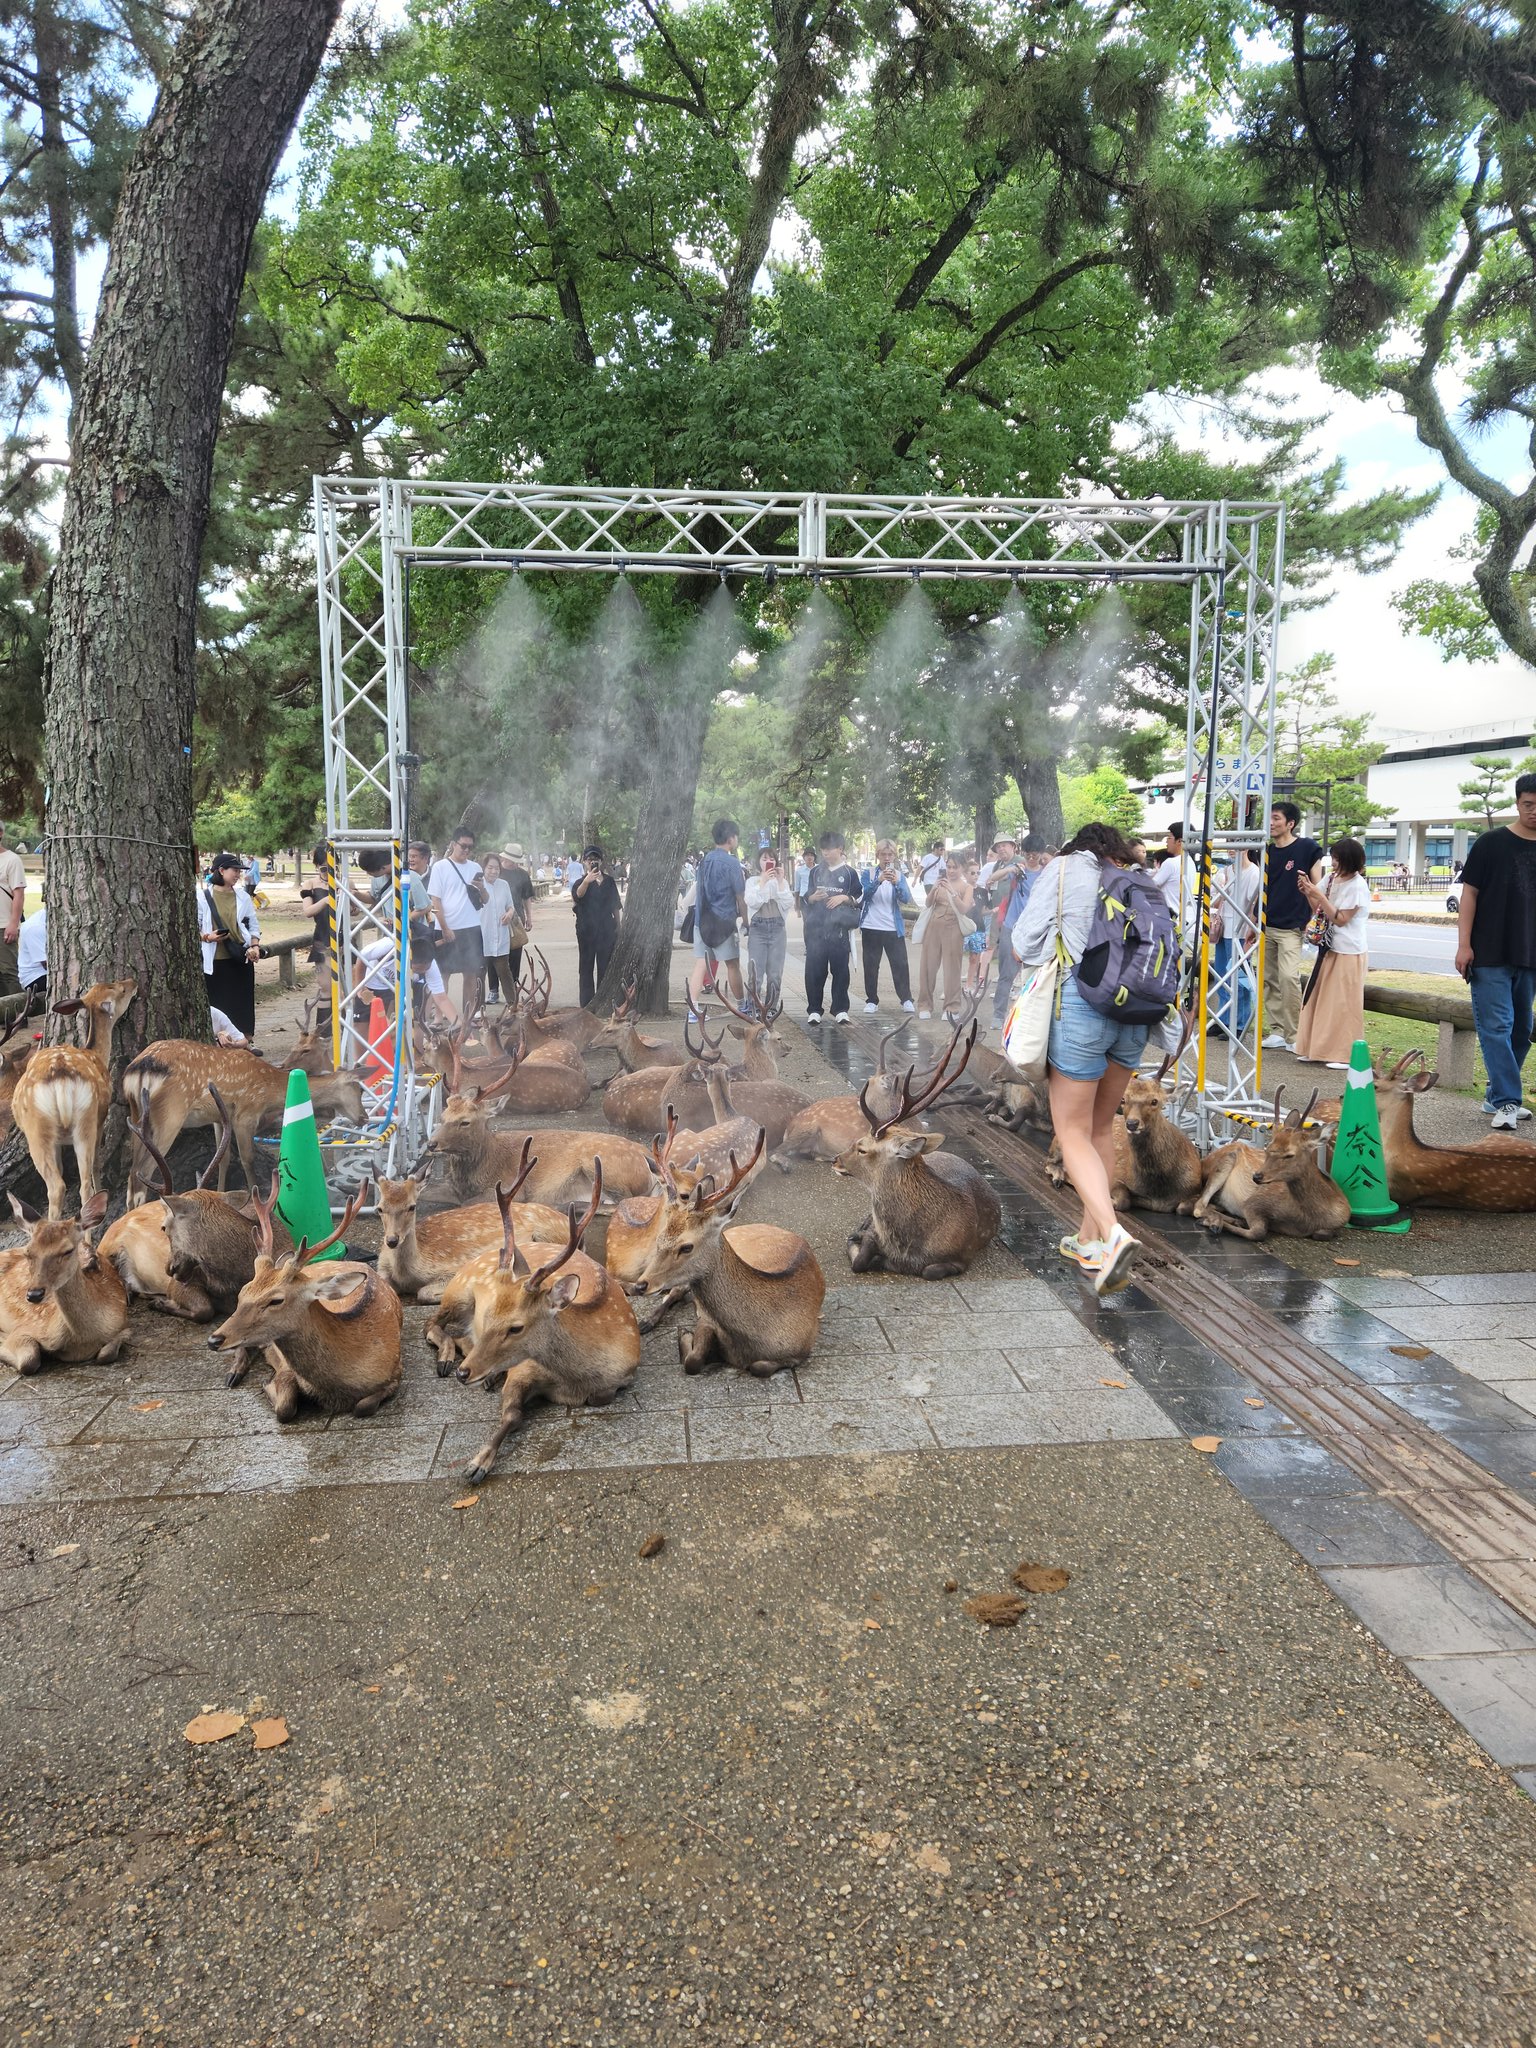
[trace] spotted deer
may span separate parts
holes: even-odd
[[[490,1435],[465,1468],[464,1478],[474,1484],[489,1476],[504,1438],[522,1423],[527,1403],[541,1397],[569,1407],[607,1405],[633,1381],[640,1362],[640,1334],[629,1301],[603,1268],[581,1255],[581,1243],[597,1211],[602,1191],[600,1175],[584,1214],[571,1208],[565,1247],[533,1266],[517,1241],[507,1202],[503,1249],[489,1271],[480,1270],[466,1288],[464,1274],[455,1277],[435,1318],[443,1343],[465,1348],[455,1376],[469,1386],[501,1377],[499,1418]]]
[[[497,1248],[503,1240],[504,1220],[496,1203],[484,1202],[459,1206],[418,1219],[417,1207],[425,1183],[413,1173],[400,1180],[383,1178],[377,1182],[381,1233],[377,1270],[399,1293],[427,1304],[440,1302],[445,1285],[462,1266],[477,1255]],[[519,1173],[506,1193],[513,1206],[513,1223],[521,1234],[532,1239],[559,1241],[566,1229],[567,1215],[556,1207],[535,1203],[516,1203],[515,1198],[534,1167],[531,1136],[524,1140]]]
[[[278,1185],[275,1176],[267,1197],[252,1195],[258,1218],[258,1250],[253,1277],[241,1291],[232,1314],[207,1339],[211,1351],[236,1350],[226,1384],[235,1385],[243,1378],[253,1351],[261,1350],[273,1374],[264,1391],[279,1421],[292,1421],[304,1396],[330,1411],[368,1417],[396,1392],[401,1378],[402,1304],[394,1289],[368,1266],[345,1261],[315,1263],[349,1228],[362,1204],[361,1192],[350,1200],[338,1226],[313,1248],[304,1240],[284,1256],[275,1250],[273,1217]]]
[[[86,1014],[89,1027],[86,1047],[56,1045],[42,1048],[21,1072],[12,1095],[12,1115],[25,1140],[33,1163],[46,1184],[49,1218],[62,1217],[65,1189],[61,1155],[67,1142],[77,1162],[82,1210],[96,1190],[95,1163],[101,1123],[110,1099],[109,1065],[113,1030],[138,993],[132,978],[109,984],[94,983],[81,997],[53,1005],[57,1015]]]
[[[743,1043],[742,1060],[729,1068],[730,1078],[756,1081],[776,1079],[778,1070],[773,1051],[773,1027],[782,1013],[783,1004],[778,982],[770,981],[760,991],[755,969],[749,969],[745,1008],[737,1006],[717,980],[708,985],[711,999],[719,1002],[728,1017],[727,1029]]]
[[[745,1077],[723,1064],[723,1033],[710,1035],[707,1004],[685,1027],[685,1043],[691,1056],[690,1065],[676,1069],[653,1068],[616,1076],[603,1091],[604,1116],[618,1127],[650,1138],[664,1131],[669,1107],[686,1127],[707,1127],[715,1113],[706,1077],[711,1067],[721,1067],[733,1115],[745,1116],[766,1129],[770,1148],[781,1144],[790,1119],[809,1105],[809,1098],[801,1091],[774,1077]]]
[[[1338,1235],[1350,1226],[1350,1205],[1346,1194],[1317,1165],[1315,1136],[1304,1127],[1318,1096],[1315,1089],[1305,1109],[1293,1110],[1282,1124],[1280,1106],[1284,1088],[1276,1088],[1270,1143],[1264,1151],[1243,1140],[1214,1149],[1205,1159],[1203,1191],[1190,1212],[1208,1228],[1259,1241],[1269,1234],[1325,1239]]]
[[[533,1043],[542,1037],[556,1036],[567,1039],[581,1051],[590,1049],[604,1029],[603,1021],[594,1011],[577,1006],[550,1011],[548,1006],[552,985],[552,975],[542,950],[530,946],[526,955],[530,982],[529,998],[525,1014]]]
[[[650,1157],[641,1146],[614,1133],[548,1128],[537,1132],[537,1156],[525,1188],[527,1200],[559,1206],[588,1199],[599,1160],[606,1185],[615,1200],[647,1193],[652,1185]],[[520,1154],[529,1133],[493,1131],[490,1120],[495,1103],[476,1088],[450,1097],[426,1149],[429,1155],[447,1162],[450,1184],[462,1202],[492,1194],[498,1182],[510,1182],[520,1169]]]
[[[626,986],[623,998],[592,1041],[592,1050],[612,1046],[622,1070],[630,1072],[649,1067],[674,1067],[680,1065],[683,1057],[675,1042],[644,1036],[635,1022],[638,982],[632,977]]]
[[[1418,1050],[1406,1055],[1375,1085],[1389,1193],[1393,1202],[1493,1213],[1536,1211],[1536,1145],[1510,1134],[1490,1133],[1470,1145],[1448,1146],[1423,1142],[1414,1131],[1414,1099],[1435,1086],[1439,1077]]]
[[[548,1061],[526,1061],[515,1051],[500,1073],[475,1082],[479,1097],[503,1109],[538,1115],[563,1113],[583,1107],[592,1090],[584,1068],[571,1066],[558,1058]],[[464,1072],[456,1047],[450,1085],[454,1097],[470,1092],[463,1086]]]
[[[771,1163],[787,1175],[797,1160],[834,1161],[855,1146],[867,1123],[859,1094],[850,1093],[814,1100],[790,1118],[779,1146],[771,1155]],[[907,1027],[900,1023],[879,1040],[875,1073],[867,1084],[868,1106],[882,1116],[898,1102],[898,1081],[886,1071],[887,1050],[892,1040]],[[927,1128],[919,1119],[916,1127]]]
[[[128,1298],[116,1269],[98,1254],[92,1235],[104,1217],[109,1197],[103,1189],[88,1194],[77,1219],[43,1218],[13,1195],[9,1198],[15,1218],[31,1226],[25,1246],[0,1254],[0,1366],[25,1375],[37,1373],[46,1361],[107,1363],[116,1359],[128,1333]]]
[[[762,1164],[761,1127],[742,1117],[725,1116],[701,1133],[680,1130],[675,1112],[669,1111],[666,1138],[653,1140],[651,1149],[657,1183],[664,1188],[686,1194],[707,1181],[718,1182],[734,1171],[736,1156],[752,1158],[741,1185],[754,1177]],[[611,1276],[629,1290],[646,1270],[658,1241],[666,1207],[666,1197],[658,1192],[620,1202],[609,1220],[603,1258]],[[639,1318],[643,1332],[655,1327],[672,1305],[683,1298],[686,1289],[679,1287],[653,1298]],[[729,1108],[721,1076],[711,1073],[711,1091],[721,1112]]]
[[[742,1193],[764,1156],[764,1135],[759,1131],[754,1152],[740,1165],[733,1155],[723,1178],[709,1175],[684,1191],[662,1161],[666,1189],[654,1244],[632,1291],[641,1296],[653,1290],[691,1290],[699,1311],[692,1329],[679,1330],[679,1353],[686,1374],[694,1375],[720,1363],[761,1378],[804,1363],[815,1349],[826,1282],[809,1243],[799,1234],[766,1224],[734,1224]]]
[[[1001,1211],[996,1194],[972,1165],[952,1153],[937,1153],[943,1134],[912,1129],[912,1120],[938,1098],[964,1068],[978,1031],[974,1021],[957,1065],[951,1066],[953,1046],[914,1097],[912,1069],[903,1078],[896,1108],[882,1116],[869,1105],[867,1082],[860,1098],[868,1130],[833,1166],[838,1175],[861,1180],[871,1189],[871,1213],[847,1241],[853,1271],[884,1270],[938,1281],[966,1271],[990,1245],[1000,1229]]]

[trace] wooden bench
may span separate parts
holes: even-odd
[[[1435,1064],[1443,1083],[1450,1089],[1469,1090],[1474,1086],[1474,1059],[1477,1043],[1470,998],[1464,995],[1427,995],[1389,988],[1367,981],[1364,992],[1365,1010],[1438,1026],[1438,1039]]]

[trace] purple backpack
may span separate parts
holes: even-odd
[[[1142,870],[1123,870],[1102,862],[1095,912],[1083,953],[1075,969],[1079,990],[1089,1006],[1100,1013],[1133,1024],[1160,1022],[1176,998],[1180,956],[1170,906],[1157,882]]]

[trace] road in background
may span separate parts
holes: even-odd
[[[1454,975],[1454,958],[1457,940],[1456,922],[1447,916],[1442,925],[1396,922],[1383,918],[1373,908],[1368,931],[1369,965],[1374,970],[1402,970],[1432,974]]]

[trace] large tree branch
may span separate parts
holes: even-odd
[[[570,334],[573,350],[579,362],[586,368],[594,368],[596,359],[573,269],[558,196],[547,171],[530,121],[520,116],[512,123],[528,165],[549,240],[557,299]]]
[[[912,271],[891,305],[893,313],[900,314],[914,310],[952,257],[971,232],[981,213],[1020,159],[1020,150],[1012,148],[1000,152],[992,170],[981,178]],[[886,361],[896,344],[897,336],[893,329],[880,337],[879,360]]]

